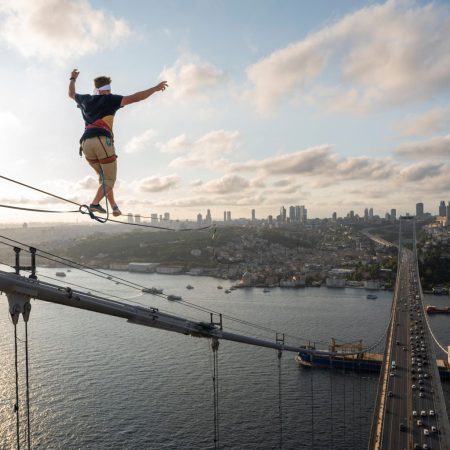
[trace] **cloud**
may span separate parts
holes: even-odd
[[[179,58],[172,67],[165,68],[160,75],[161,78],[168,81],[169,86],[171,86],[170,92],[175,98],[184,100],[195,99],[205,100],[207,97],[207,91],[216,87],[225,80],[223,72],[212,64],[201,60],[196,56],[186,54]]]
[[[167,152],[165,153],[185,150],[185,155],[172,160],[169,165],[171,167],[198,167],[202,166],[211,167],[221,164],[219,158],[223,155],[229,154],[237,150],[240,144],[240,133],[237,131],[214,130],[194,141],[189,140],[184,134],[170,140],[166,143],[161,145],[161,150]]]
[[[114,17],[102,10],[93,8],[87,0],[1,0],[0,5],[0,40],[26,57],[42,60],[52,60],[59,63],[88,54],[94,53],[100,49],[114,46],[130,35],[130,29],[127,23],[122,19]]]
[[[76,190],[83,189],[97,189],[99,185],[99,183],[98,179],[97,179],[92,176],[86,176],[86,177],[76,183],[75,188]]]
[[[240,176],[234,175],[226,175],[218,179],[209,181],[197,187],[197,191],[219,194],[230,194],[235,192],[239,192],[246,189],[250,187],[250,182],[246,179]]]
[[[139,135],[133,137],[124,147],[124,151],[129,154],[133,153],[137,153],[142,151],[148,149],[149,145],[152,141],[155,135],[157,134],[155,130],[150,129],[145,131]]]
[[[438,176],[445,171],[448,175],[448,165],[444,165],[440,163],[421,162],[404,168],[400,171],[401,178],[408,182],[417,182],[426,179]]]
[[[302,95],[330,110],[339,111],[367,110],[386,105],[410,103],[447,90],[450,79],[450,14],[447,7],[434,4],[422,6],[410,1],[393,0],[360,9],[286,47],[276,51],[247,68],[247,77],[253,88],[247,93],[261,112],[269,112],[281,102],[294,96]],[[324,84],[323,79],[332,80]]]
[[[155,176],[143,179],[138,182],[138,189],[142,192],[150,193],[153,192],[160,192],[169,190],[175,188],[179,183],[181,179],[176,175],[171,175],[167,176]]]
[[[428,159],[432,158],[436,159],[448,159],[450,156],[450,135],[438,136],[424,141],[402,144],[394,151],[397,155],[415,159]]]
[[[450,107],[448,108],[437,108],[408,119],[404,121],[397,127],[402,135],[404,136],[425,135],[441,131],[448,130],[450,127]]]

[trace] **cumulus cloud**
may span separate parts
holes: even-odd
[[[154,192],[160,192],[169,190],[174,188],[178,185],[180,181],[180,177],[176,175],[170,175],[168,176],[156,176],[150,177],[143,179],[138,182],[138,188],[141,192],[145,192],[149,193]]]
[[[407,157],[413,159],[428,159],[432,158],[437,159],[448,159],[450,156],[450,134],[445,136],[439,136],[423,141],[401,144],[395,151],[396,155]]]
[[[203,166],[212,167],[218,163],[218,159],[223,155],[229,154],[236,150],[240,144],[240,133],[237,131],[215,130],[208,133],[196,140],[189,140],[185,134],[179,136],[170,140],[166,143],[161,145],[161,150],[166,152],[184,151],[185,155],[175,158],[169,165],[172,167],[190,167]]]
[[[282,101],[298,94],[305,95],[304,88],[311,92],[310,99],[336,111],[367,110],[384,104],[399,104],[427,98],[431,95],[448,89],[450,78],[450,14],[447,7],[434,4],[421,6],[409,1],[395,0],[363,8],[310,35],[301,40],[276,51],[246,69],[252,90],[248,93],[260,111],[267,112]],[[331,85],[315,85],[323,75],[334,75],[337,69],[338,76]],[[332,65],[333,73],[326,71]]]
[[[355,180],[385,180],[395,175],[398,171],[399,166],[394,160],[387,158],[378,159],[367,157],[342,157],[332,151],[330,145],[323,145],[287,154],[278,155],[260,160],[254,160],[244,163],[227,165],[230,172],[256,172],[262,176],[269,177],[290,176],[292,179],[283,179],[275,181],[273,186],[288,193],[297,191],[301,186],[307,182],[313,187],[322,188],[339,182]]]
[[[61,62],[95,52],[106,46],[113,46],[130,35],[130,28],[124,19],[116,18],[101,9],[96,9],[86,0],[1,0],[0,5],[0,40],[26,57],[33,57],[43,60],[50,60]]]
[[[168,82],[171,87],[170,91],[173,96],[178,99],[199,99],[203,100],[207,98],[207,92],[211,89],[217,86],[224,81],[225,77],[222,71],[210,63],[201,60],[197,56],[191,55],[184,55],[175,62],[173,66],[166,68],[161,72],[160,77]]]
[[[406,167],[401,170],[400,173],[401,178],[408,182],[417,182],[426,179],[438,176],[445,171],[448,173],[448,165],[444,165],[440,163],[421,162],[421,163],[414,164]]]
[[[198,191],[219,194],[227,194],[241,191],[246,189],[250,186],[250,182],[246,179],[240,176],[234,175],[226,175],[218,179],[211,180],[201,185],[197,188]]]
[[[156,130],[149,129],[138,135],[133,137],[124,147],[124,151],[129,154],[133,153],[137,153],[147,149],[156,135]]]
[[[448,130],[450,127],[450,108],[437,108],[408,119],[404,121],[397,127],[403,136],[425,135],[441,131]]]
[[[92,176],[86,176],[86,177],[76,183],[75,188],[76,189],[94,189],[98,188],[99,184],[99,183],[98,179],[97,179]]]

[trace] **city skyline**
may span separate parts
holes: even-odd
[[[374,209],[380,216],[392,208],[413,213],[418,200],[429,206],[449,192],[449,156],[450,6],[447,2],[411,1],[284,2],[282,9],[276,1],[211,2],[174,0],[161,4],[138,0],[132,5],[102,0],[22,0],[0,2],[0,51],[5,65],[0,77],[0,151],[3,156],[1,174],[83,204],[89,203],[97,183],[86,163],[78,155],[78,142],[83,126],[79,111],[67,95],[68,79],[74,66],[80,70],[76,92],[91,93],[94,76],[111,75],[113,93],[130,94],[167,79],[170,88],[147,101],[118,112],[114,126],[119,168],[116,197],[122,212],[145,215],[146,210],[170,211],[173,218],[195,220],[200,209],[218,217],[224,210],[233,212],[233,217],[246,216],[253,207],[261,216],[276,215],[281,205],[309,204],[308,217],[328,217],[335,211]],[[0,204],[48,209],[71,209],[62,203],[2,180],[0,184]],[[49,221],[49,216],[2,209],[2,222]],[[73,216],[59,215],[51,220],[74,221]]]

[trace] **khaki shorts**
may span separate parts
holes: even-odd
[[[113,142],[111,138],[104,136],[100,136],[87,139],[82,143],[82,148],[86,159],[99,176],[99,183],[101,186],[104,182],[107,187],[113,188],[117,177],[117,159]]]

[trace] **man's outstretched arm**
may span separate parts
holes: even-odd
[[[168,86],[166,81],[164,81],[153,87],[143,91],[138,92],[128,96],[123,97],[121,102],[121,106],[124,106],[147,99],[150,96],[156,92],[160,91],[164,91]]]
[[[75,87],[75,82],[79,74],[79,70],[75,69],[71,72],[71,75],[69,85],[68,94],[70,98],[75,99],[75,92],[76,94]]]

